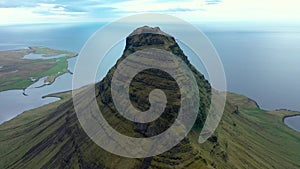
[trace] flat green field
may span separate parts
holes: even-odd
[[[77,54],[72,52],[61,50],[57,50],[44,47],[29,47],[29,49],[16,50],[10,51],[0,51],[0,67],[1,65],[0,74],[0,91],[16,89],[24,89],[34,83],[39,79],[43,77],[49,77],[45,80],[50,84],[54,82],[55,78],[63,74],[68,72],[68,65],[67,59],[73,57],[77,56]],[[23,56],[30,54],[30,53],[43,55],[41,56],[51,58],[51,56],[64,55],[64,56],[59,58],[55,58],[44,60],[46,59],[24,59]]]

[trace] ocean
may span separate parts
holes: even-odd
[[[241,25],[236,23],[235,25],[216,23],[207,23],[203,24],[196,24],[210,40],[215,47],[222,61],[225,71],[227,82],[227,90],[236,93],[245,95],[256,101],[264,109],[286,109],[300,111],[300,38],[300,26],[294,25],[263,25],[265,26],[245,24]],[[0,26],[0,51],[24,48],[31,46],[41,46],[72,51],[79,52],[90,36],[97,30],[104,26],[106,23],[73,23],[71,24],[42,24],[26,25],[4,26]],[[117,59],[121,54],[124,47],[124,42],[122,42],[115,47],[116,49],[111,60],[106,60],[107,63],[105,67],[101,67],[102,75],[105,75],[110,66],[114,65]],[[207,76],[203,66],[195,64],[196,69],[197,68]],[[188,58],[190,54],[187,49],[183,49]]]

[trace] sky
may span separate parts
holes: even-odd
[[[190,22],[211,22],[246,21],[279,22],[283,21],[300,22],[300,12],[299,8],[300,4],[300,0],[0,0],[0,25],[35,23],[51,23],[82,22],[110,22],[122,17],[140,13],[153,12],[168,14],[175,16]]]

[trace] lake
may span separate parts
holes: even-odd
[[[209,38],[217,50],[225,68],[228,90],[237,93],[245,95],[257,101],[260,106],[265,109],[287,109],[300,111],[300,65],[300,26],[290,25],[232,25],[211,23],[198,25]],[[4,26],[0,27],[0,50],[10,50],[24,48],[31,46],[44,46],[52,48],[79,52],[86,41],[95,31],[104,25],[104,23],[90,23],[86,24],[40,24],[30,25]],[[54,101],[57,98],[50,98],[40,99],[43,95],[55,92],[67,90],[71,90],[71,74],[66,74],[58,78],[52,85],[37,89],[32,86],[25,92],[30,95],[24,99],[21,92],[17,90],[0,92],[0,103],[12,103],[12,107],[16,107],[10,99],[17,98],[20,107],[25,107],[26,110],[46,104]],[[110,53],[111,55],[99,69],[98,80],[102,77],[121,55],[125,43],[123,41],[116,45]],[[0,112],[0,122],[11,118],[20,113],[21,108],[16,111],[12,111],[8,108],[2,109],[4,105],[0,105],[2,110]],[[187,56],[193,61],[190,51],[181,44],[180,45]],[[197,63],[195,66],[207,76],[203,66]],[[74,67],[74,64],[70,64],[69,67]],[[32,100],[32,102],[25,101]]]

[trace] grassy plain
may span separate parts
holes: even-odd
[[[46,82],[50,83],[50,84],[54,82],[55,78],[63,74],[68,72],[68,64],[67,59],[76,56],[77,54],[70,52],[62,50],[58,50],[42,47],[30,47],[29,49],[25,49],[9,51],[1,51],[0,54],[0,91],[16,89],[24,89],[34,83],[39,79],[43,77],[47,76]],[[24,56],[31,53],[40,54],[44,57],[50,57],[47,59],[23,59]],[[65,55],[59,58],[50,58],[52,56],[56,56],[58,55]]]

